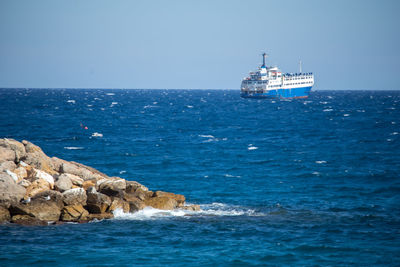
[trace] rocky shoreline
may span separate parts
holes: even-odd
[[[149,206],[157,209],[170,210],[177,208],[196,211],[201,209],[198,205],[185,206],[185,199],[183,195],[160,191],[151,191],[143,185],[135,181],[130,181],[117,177],[110,177],[93,168],[71,161],[67,161],[54,157],[50,158],[43,152],[41,148],[26,140],[19,142],[13,139],[0,139],[0,223],[14,223],[26,225],[45,225],[69,222],[85,223],[94,220],[109,219],[114,217],[113,212],[120,209],[127,213],[132,213]]]

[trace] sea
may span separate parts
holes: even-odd
[[[161,190],[185,195],[188,204],[199,204],[202,210],[197,212],[180,210],[164,211],[149,208],[130,214],[116,211],[114,219],[88,223],[41,226],[0,225],[0,266],[400,266],[400,91],[313,91],[307,99],[279,100],[242,99],[238,90],[138,90],[116,89],[0,89],[0,137],[28,140],[40,146],[47,155],[78,162],[91,166],[109,175],[140,182],[152,190]]]

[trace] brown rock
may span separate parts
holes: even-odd
[[[92,220],[97,219],[97,220],[110,219],[114,218],[114,215],[111,213],[98,213],[96,214],[90,214],[87,216],[88,220]]]
[[[0,139],[0,146],[13,150],[15,153],[15,162],[19,162],[21,159],[25,154],[26,153],[25,148],[23,144],[13,139]]]
[[[72,184],[77,186],[82,187],[82,186],[84,182],[85,181],[81,178],[77,176],[72,174],[65,173],[61,175],[67,176],[70,180],[71,180]]]
[[[122,211],[126,213],[130,212],[130,207],[129,203],[119,198],[114,198],[109,208],[108,209],[109,212],[112,212],[118,209],[124,210]]]
[[[21,159],[26,163],[33,166],[37,169],[41,170],[52,175],[57,173],[54,169],[54,167],[52,161],[41,149],[41,148],[29,142],[24,140],[22,143],[25,145],[25,149],[27,153]]]
[[[107,175],[103,174],[96,170],[90,167],[74,162],[68,162],[64,161],[61,165],[60,172],[63,173],[69,173],[77,176],[81,178],[86,181],[87,180],[98,180],[109,177]]]
[[[108,208],[111,204],[111,198],[106,195],[101,193],[95,192],[88,192],[87,195],[87,205],[84,207],[91,213],[96,213],[94,214],[104,213]]]
[[[16,163],[15,165],[14,161],[7,161],[1,162],[1,158],[0,160],[0,172],[3,172],[7,170],[14,171],[16,168]]]
[[[85,190],[82,188],[77,188],[73,189],[70,189],[62,193],[63,197],[63,200],[66,205],[78,205],[76,204],[86,205],[87,197]]]
[[[10,213],[9,213],[8,209],[2,206],[0,206],[0,223],[9,222],[11,219]]]
[[[18,178],[18,182],[19,182],[23,179],[27,178],[28,176],[26,168],[25,168],[21,166],[17,168],[14,171],[14,172],[17,176]]]
[[[12,216],[17,215],[27,215],[35,218],[39,220],[48,221],[58,221],[60,217],[61,211],[60,207],[56,202],[49,200],[44,200],[40,198],[38,199],[32,200],[28,203],[21,203],[11,204],[9,211]]]
[[[16,215],[11,217],[11,222],[22,225],[28,225],[33,226],[31,225],[41,226],[45,226],[49,224],[45,221],[43,221],[28,215]]]
[[[96,183],[96,181],[94,180],[87,180],[83,182],[82,187],[85,191],[86,190],[90,187],[95,187]]]
[[[31,184],[31,182],[25,179],[23,179],[17,184],[23,186],[24,188],[28,188]]]
[[[57,191],[53,190],[47,190],[36,194],[33,198],[32,196],[31,201],[41,200],[42,201],[51,201],[55,203],[59,208],[61,210],[64,206],[63,198],[64,200],[63,194]]]
[[[82,205],[78,204],[79,205],[75,205],[65,206],[62,211],[61,216],[61,220],[64,221],[74,221],[87,220],[88,218],[89,213],[88,211],[84,209]]]
[[[55,185],[56,190],[63,192],[72,188],[72,182],[70,178],[67,174],[60,174],[56,180]]]
[[[135,195],[137,194],[131,194],[124,192],[123,195],[123,200],[130,202],[130,201],[134,201],[141,200]]]
[[[40,193],[51,189],[51,185],[46,181],[43,179],[39,179],[35,180],[26,188],[25,199],[30,198]]]
[[[183,206],[185,202],[185,197],[183,195],[177,194],[166,192],[161,191],[157,191],[154,193],[154,197],[167,197],[172,198],[176,200],[178,204],[178,206]]]
[[[12,150],[8,148],[6,148],[2,146],[0,146],[0,162],[10,161],[14,162],[15,160],[15,152]]]
[[[161,197],[155,197],[145,200],[144,203],[148,206],[150,206],[157,209],[167,210],[171,210],[177,207],[178,205],[177,201],[175,199],[163,196]]]
[[[3,173],[0,173],[0,204],[7,207],[12,203],[14,202],[18,202],[24,197],[26,190],[23,186],[16,184],[13,178],[7,174]]]
[[[149,191],[148,188],[139,183],[135,181],[126,181],[126,190],[124,190],[128,193],[133,193],[139,188],[143,191]]]
[[[115,178],[117,179],[102,179],[98,181],[97,180],[96,187],[97,191],[107,195],[110,196],[114,196],[121,195],[122,191],[126,189],[126,182],[125,180],[120,178]]]
[[[146,206],[146,204],[142,201],[138,199],[135,200],[127,202],[129,203],[130,211],[132,213],[133,213],[140,210],[144,209]]]

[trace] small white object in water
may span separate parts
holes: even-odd
[[[319,164],[323,164],[328,162],[326,161],[322,161],[324,160],[320,161],[315,161],[315,163]]]
[[[255,150],[259,148],[254,146],[250,146],[249,145],[248,150]]]
[[[75,100],[69,100],[66,102],[75,104]]]
[[[94,132],[92,135],[92,137],[103,137],[103,134],[102,133]]]

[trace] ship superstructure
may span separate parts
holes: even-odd
[[[248,98],[307,98],[314,83],[314,75],[311,73],[289,73],[283,74],[278,67],[267,67],[265,63],[267,54],[263,53],[263,64],[254,72],[250,72],[248,77],[244,78],[241,85],[241,96]],[[301,68],[301,62],[300,64],[300,70]]]

